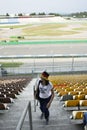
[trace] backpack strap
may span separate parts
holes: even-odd
[[[37,89],[35,91],[35,97],[38,101],[39,99],[39,94],[40,90],[39,92],[39,86],[41,82],[41,80],[39,80],[37,87]]]

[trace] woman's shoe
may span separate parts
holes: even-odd
[[[49,118],[46,118],[46,124],[47,126],[49,122]]]

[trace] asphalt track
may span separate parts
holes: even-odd
[[[52,44],[48,43],[49,44],[21,44],[11,45],[7,45],[5,44],[0,46],[0,56],[16,55],[45,55],[43,54],[47,55],[60,54],[86,54],[87,52],[87,43],[75,43],[77,44],[70,43],[60,44],[62,43],[58,44],[54,44],[56,43]]]

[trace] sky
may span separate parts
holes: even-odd
[[[57,13],[62,14],[80,12],[87,11],[87,0],[0,0],[0,15],[3,14],[9,13],[10,14],[26,13],[30,13],[29,14],[34,12],[38,14],[38,13],[45,12],[46,14],[51,13]]]

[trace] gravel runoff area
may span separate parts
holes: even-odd
[[[37,40],[42,39],[40,40],[47,39],[55,40],[64,39],[87,39],[87,33],[86,26],[87,22],[86,19],[82,19],[81,21],[81,19],[71,18],[71,20],[66,20],[65,18],[59,17],[55,17],[51,18],[43,18],[43,21],[42,18],[32,18],[26,19],[22,21],[21,20],[19,24],[15,24],[19,26],[20,25],[27,25],[27,24],[29,25],[30,23],[31,27],[34,26],[38,26],[42,24],[54,23],[56,24],[60,23],[58,24],[62,23],[63,25],[66,24],[67,24],[67,26],[59,28],[60,31],[67,31],[65,32],[70,31],[75,31],[78,33],[67,35],[63,34],[63,32],[62,33],[62,35],[54,36],[48,36],[42,35],[44,36],[38,36],[38,34],[33,36],[33,34],[31,35],[29,35],[28,39],[30,40],[34,39],[32,40]],[[0,24],[0,27],[5,26],[6,26],[6,28],[4,27],[5,28],[0,28],[0,40],[7,39],[5,40],[9,40],[9,37],[14,36],[19,36],[24,35],[23,30],[24,29],[26,28],[24,27],[16,28],[12,28],[13,25],[14,27],[14,24]],[[9,25],[10,26],[12,27],[10,29]],[[27,40],[27,37],[24,38]],[[8,29],[7,27],[8,25]]]

